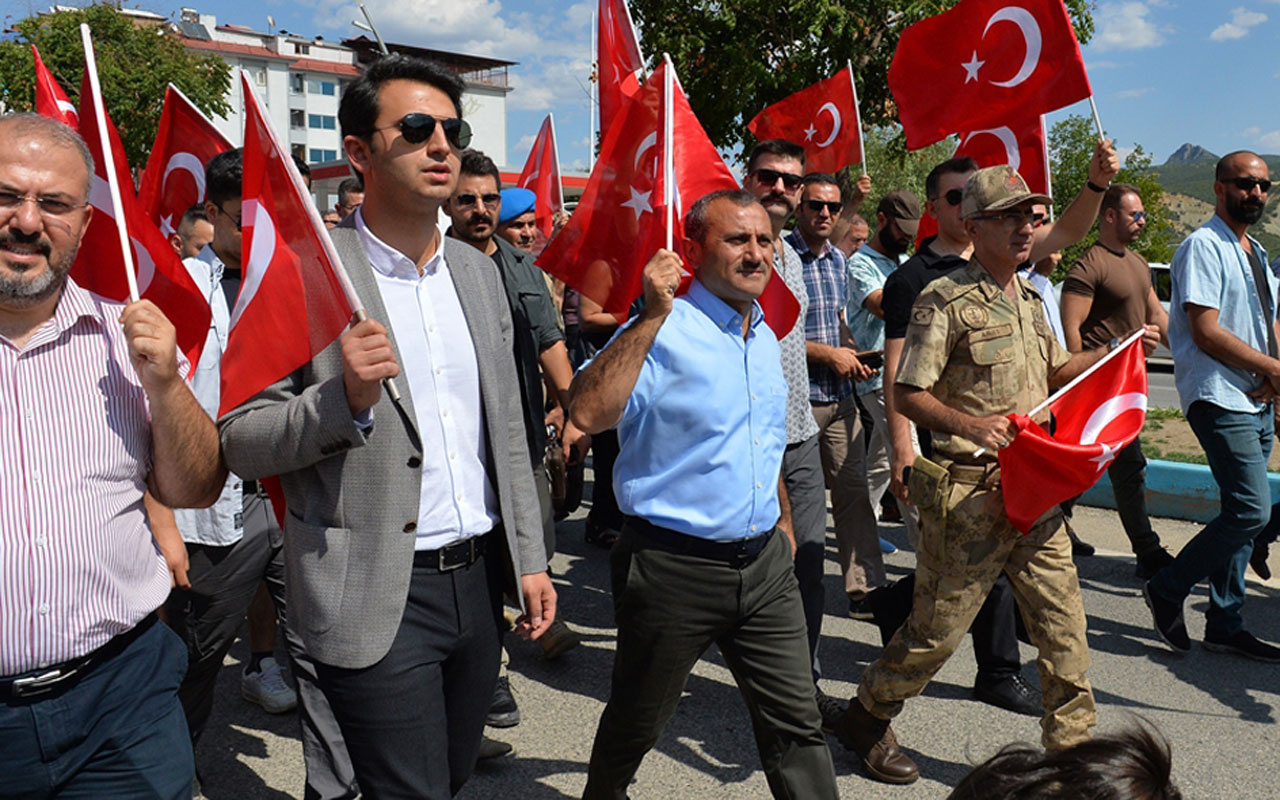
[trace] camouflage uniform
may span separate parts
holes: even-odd
[[[901,711],[904,699],[918,695],[955,650],[1001,571],[1010,578],[1032,641],[1039,649],[1038,665],[1043,693],[1042,741],[1047,748],[1063,748],[1088,738],[1088,729],[1096,723],[1096,708],[1086,673],[1089,658],[1081,593],[1061,512],[1055,505],[1024,537],[1013,528],[1005,514],[995,453],[975,456],[977,445],[955,434],[934,434],[935,459],[952,473],[947,499],[921,509],[921,540],[917,555],[916,584],[911,615],[863,677],[857,696],[872,715],[888,720]],[[973,416],[1024,414],[1048,397],[1047,376],[1071,358],[1055,339],[1044,316],[1039,295],[1023,278],[1015,277],[1018,298],[1015,304],[975,259],[965,268],[932,282],[914,304],[897,383],[928,391],[946,406]]]

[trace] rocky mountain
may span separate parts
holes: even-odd
[[[1162,165],[1155,167],[1160,182],[1166,193],[1165,201],[1175,228],[1177,241],[1203,223],[1212,215],[1215,201],[1213,190],[1215,166],[1219,156],[1197,145],[1187,143],[1178,148]],[[1262,242],[1272,258],[1280,255],[1280,192],[1273,190],[1267,210],[1261,223],[1252,228],[1252,234]],[[1274,176],[1280,175],[1280,155],[1262,155]]]
[[[1185,143],[1168,158],[1163,166],[1167,167],[1176,165],[1193,164],[1205,162],[1215,163],[1220,157],[1197,145]]]

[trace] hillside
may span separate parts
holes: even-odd
[[[1218,156],[1196,145],[1185,144],[1173,153],[1165,163],[1155,168],[1162,186],[1166,192],[1166,203],[1179,240],[1204,222],[1212,215],[1215,198],[1213,193],[1214,169]],[[1253,228],[1251,232],[1263,245],[1273,259],[1280,256],[1280,190],[1274,190],[1261,224]],[[1263,155],[1274,178],[1280,175],[1280,155]]]

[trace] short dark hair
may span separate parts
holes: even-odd
[[[752,150],[747,163],[747,173],[749,174],[753,171],[759,158],[764,155],[771,155],[798,160],[803,169],[805,162],[805,152],[803,147],[789,140],[779,138],[762,141],[756,144]]]
[[[338,202],[345,207],[351,193],[362,193],[365,191],[363,181],[357,177],[351,177],[343,180],[338,186],[337,192],[338,196]]]
[[[293,161],[302,178],[309,180],[311,176],[311,170],[308,164],[296,153],[291,153]]]
[[[180,229],[186,226],[192,225],[198,221],[209,221],[203,204],[196,204],[187,209],[181,217],[178,227]]]
[[[459,173],[464,175],[492,177],[497,188],[501,190],[501,178],[499,170],[494,161],[481,151],[472,149],[468,149],[461,152]]]
[[[1171,779],[1171,752],[1167,740],[1148,724],[1140,724],[1116,733],[1098,736],[1061,751],[1045,752],[1029,745],[1009,745],[969,773],[948,796],[948,800],[986,800],[990,798],[1034,797],[1038,800],[1074,800],[1079,797],[1100,800],[1181,800],[1182,795]]]
[[[462,101],[463,82],[457,74],[434,62],[393,52],[371,63],[363,73],[345,89],[341,98],[338,115],[342,134],[368,139],[372,134],[379,114],[378,95],[382,85],[391,80],[408,80],[433,86],[447,95],[452,103],[459,119],[463,118]]]
[[[708,227],[708,209],[711,204],[722,199],[728,200],[737,206],[743,208],[753,205],[759,205],[759,200],[750,192],[739,189],[722,189],[707,194],[697,200],[688,211],[684,219],[684,234],[686,238],[705,244]]]
[[[802,181],[803,189],[807,190],[810,186],[819,185],[828,185],[835,186],[838,190],[842,190],[835,176],[828,173],[814,172],[805,175]]]
[[[206,165],[206,191],[208,201],[219,206],[227,201],[241,199],[242,193],[243,161],[243,148],[235,148],[215,155]]]
[[[940,163],[932,169],[926,178],[925,185],[926,200],[936,200],[938,196],[938,187],[942,176],[948,174],[961,174],[978,171],[979,167],[976,161],[972,157],[962,156],[949,159]]]
[[[1251,151],[1245,150],[1238,150],[1226,154],[1220,158],[1215,167],[1215,181],[1223,181],[1232,177],[1229,170],[1230,162],[1239,157],[1244,156],[1249,156],[1255,158],[1260,158],[1257,154]]]
[[[1118,209],[1124,198],[1130,194],[1134,195],[1141,196],[1140,191],[1134,185],[1119,183],[1113,183],[1104,194],[1101,204],[1099,215],[1108,210],[1114,210]]]

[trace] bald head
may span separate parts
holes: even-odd
[[[87,201],[92,188],[92,181],[95,167],[93,158],[86,144],[76,131],[60,121],[34,113],[16,113],[0,116],[0,140],[12,144],[24,139],[38,145],[67,148],[76,152],[85,168],[85,174],[83,179],[84,191],[83,199]]]
[[[1251,151],[1243,150],[1237,150],[1222,156],[1217,163],[1215,173],[1215,180],[1219,181],[1228,180],[1253,168],[1259,166],[1263,169],[1267,169],[1266,165],[1259,155]]]

